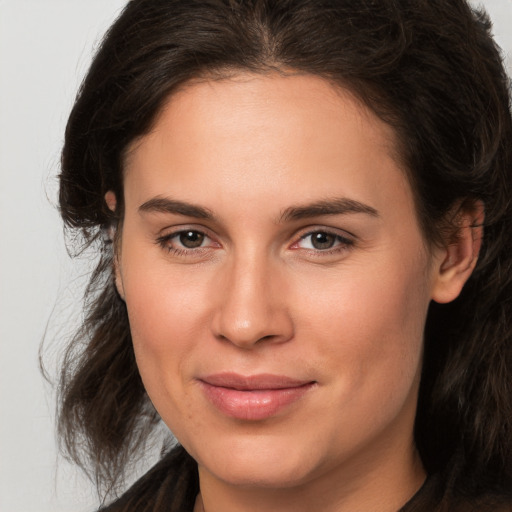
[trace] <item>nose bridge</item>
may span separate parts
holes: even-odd
[[[252,249],[234,252],[228,260],[223,270],[223,276],[214,325],[215,334],[241,347],[249,348],[255,344],[264,340],[278,342],[285,341],[291,337],[293,328],[286,306],[284,295],[279,292],[280,285],[279,266],[262,250]]]

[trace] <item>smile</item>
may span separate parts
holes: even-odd
[[[207,399],[221,412],[226,415],[240,420],[255,421],[267,419],[277,414],[285,408],[296,402],[315,386],[316,382],[297,380],[282,376],[264,374],[247,377],[232,373],[224,373],[208,376],[198,380]]]

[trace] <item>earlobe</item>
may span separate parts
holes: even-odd
[[[466,208],[462,207],[457,214],[456,219],[457,229],[444,248],[440,251],[440,255],[437,261],[436,277],[432,292],[432,300],[441,303],[447,303],[456,299],[475,268],[482,242],[484,215],[484,204],[480,201],[476,201]]]
[[[117,256],[114,256],[113,268],[114,278],[115,285],[118,293],[122,300],[125,301],[124,287],[120,270],[120,266],[119,261]]]
[[[109,190],[110,191],[107,191],[104,197],[106,203],[109,209],[113,212],[114,212],[116,208],[117,200],[114,192]]]

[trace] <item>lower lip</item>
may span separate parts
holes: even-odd
[[[301,386],[278,389],[248,390],[239,390],[209,384],[201,380],[203,390],[208,399],[224,414],[237,419],[251,421],[263,420],[274,416],[287,407],[301,399],[314,385],[313,382],[305,384]]]

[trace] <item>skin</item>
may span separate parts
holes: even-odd
[[[461,236],[447,248],[428,248],[417,221],[411,188],[396,156],[394,132],[350,95],[320,78],[308,75],[239,75],[228,79],[190,83],[171,97],[149,133],[130,145],[125,167],[125,213],[116,266],[117,287],[127,305],[136,358],[145,387],[161,417],[199,465],[201,491],[195,511],[367,511],[396,512],[424,482],[425,474],[413,444],[413,429],[422,357],[422,336],[429,301],[446,302],[455,299],[474,266],[480,240],[469,227],[481,210],[461,215]],[[221,371],[249,375],[269,373],[315,382],[302,398],[268,418],[256,421],[232,418],[220,411],[205,395],[199,379]],[[342,199],[358,203],[360,211],[330,212],[309,210],[309,216],[289,215],[291,208]],[[204,219],[193,211],[174,211],[176,204],[164,201],[180,201],[206,209],[212,216]],[[205,235],[197,248],[184,247],[183,229]],[[330,233],[331,248],[315,246],[311,233]],[[109,192],[105,200],[115,209],[115,196]]]

